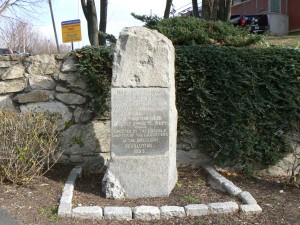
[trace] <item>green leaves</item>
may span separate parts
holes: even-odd
[[[155,29],[166,36],[172,41],[174,45],[213,45],[232,46],[239,47],[248,46],[256,43],[262,40],[264,38],[260,35],[251,34],[246,30],[238,27],[234,27],[232,24],[219,21],[211,21],[200,19],[193,17],[173,17],[175,18],[164,19],[155,21],[155,23],[149,28]]]
[[[286,139],[286,134],[290,132],[294,121],[299,120],[300,92],[300,82],[298,78],[300,73],[300,57],[299,52],[291,49],[275,48],[240,48],[209,46],[176,46],[176,62],[177,106],[179,113],[179,120],[180,130],[184,131],[192,125],[198,132],[199,137],[207,150],[215,159],[218,164],[240,164],[246,169],[259,166],[263,167],[273,164],[284,156],[290,149]]]
[[[109,109],[110,95],[110,89],[112,73],[112,66],[113,58],[114,46],[87,46],[75,51],[75,55],[77,59],[76,65],[80,75],[87,83],[87,90],[94,96],[91,102],[92,106],[92,109],[96,112],[101,116],[106,115]]]

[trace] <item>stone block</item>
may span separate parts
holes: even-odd
[[[242,192],[243,191],[231,182],[230,181],[228,182],[224,182],[223,181],[222,186],[230,195],[235,196],[236,196]]]
[[[229,213],[233,213],[238,211],[239,207],[237,203],[235,202],[233,202],[229,201],[231,202],[216,203],[212,203],[208,204],[209,209],[212,214]]]
[[[0,94],[4,94],[20,92],[27,88],[27,80],[25,79],[18,79],[14,80],[0,81]]]
[[[137,220],[142,220],[147,221],[156,220],[160,219],[160,209],[158,207],[150,206],[138,206],[133,209],[133,218]]]
[[[199,216],[208,215],[209,213],[209,207],[207,205],[203,204],[190,204],[184,207],[186,212],[186,215],[189,216]]]
[[[0,110],[11,111],[16,111],[16,109],[15,109],[10,95],[4,95],[0,96]]]
[[[97,206],[81,206],[83,207],[78,207],[73,209],[72,212],[72,217],[86,219],[102,219],[103,217],[103,211],[101,207]]]
[[[130,207],[104,207],[104,219],[113,220],[131,220],[132,218],[132,212]]]
[[[245,215],[257,214],[262,212],[262,208],[257,204],[249,204],[245,205],[240,205],[240,209],[242,213],[247,214]]]
[[[58,215],[61,216],[71,216],[72,212],[72,204],[70,203],[62,203],[62,201],[59,205],[58,210]]]
[[[185,207],[173,206],[162,206],[161,208],[160,206],[161,214],[161,218],[167,219],[175,217],[185,217],[186,215],[184,208]]]
[[[55,84],[55,82],[51,77],[47,76],[29,76],[29,84],[31,88],[31,89],[36,90],[51,90],[55,89],[56,82]]]
[[[257,204],[257,202],[253,196],[248,192],[246,191],[242,191],[244,192],[241,192],[238,196],[242,201],[244,204]]]

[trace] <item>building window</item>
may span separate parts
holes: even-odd
[[[269,11],[272,12],[280,12],[280,0],[269,0]]]

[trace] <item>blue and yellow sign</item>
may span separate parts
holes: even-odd
[[[62,39],[63,43],[73,42],[77,42],[82,40],[81,31],[81,29],[80,20],[79,19],[75,20],[65,21],[61,22],[62,32]]]

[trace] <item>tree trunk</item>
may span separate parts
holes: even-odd
[[[199,16],[198,1],[196,0],[192,0],[193,12],[193,16],[197,18],[199,17]]]
[[[108,0],[100,0],[100,18],[99,31],[106,33],[107,19],[107,10]],[[99,44],[104,46],[105,44],[106,46],[106,40],[103,34],[99,34]]]
[[[211,0],[202,0],[202,18],[208,20],[210,19],[211,15],[210,4],[211,6]]]
[[[224,16],[225,14],[224,21],[226,21],[230,20],[231,15],[231,11],[232,1],[230,0],[226,0],[225,4],[226,3],[225,9],[224,12],[225,10]]]
[[[217,20],[218,18],[219,4],[219,0],[211,0],[213,1],[213,5],[211,9],[211,20]]]
[[[89,40],[91,45],[97,46],[99,45],[98,32],[98,22],[96,9],[94,0],[90,0],[84,1],[86,0],[81,0],[81,3],[84,14],[87,21],[88,27],[88,32]]]
[[[217,15],[217,19],[223,21],[225,21],[225,8],[226,4],[225,1],[227,0],[219,0],[219,9]]]
[[[166,5],[164,13],[164,18],[169,18],[171,8],[172,4],[172,0],[166,0]]]

